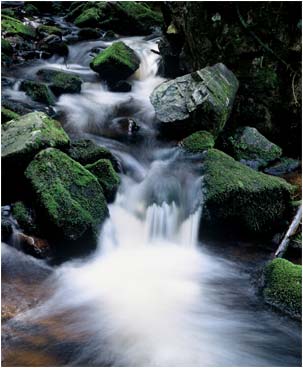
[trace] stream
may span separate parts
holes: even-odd
[[[199,158],[180,151],[175,144],[158,140],[153,108],[148,99],[154,88],[165,79],[157,75],[160,56],[150,50],[157,50],[157,38],[147,40],[142,37],[121,37],[123,41],[137,52],[141,60],[140,69],[129,79],[133,89],[127,93],[112,93],[89,67],[93,49],[103,49],[112,43],[99,40],[79,42],[69,46],[68,59],[56,57],[46,60],[37,60],[12,69],[5,75],[13,81],[12,85],[3,88],[2,95],[15,100],[34,104],[18,87],[20,78],[32,78],[40,68],[50,68],[77,73],[83,80],[81,94],[62,94],[53,108],[62,118],[64,128],[72,137],[90,139],[99,145],[105,146],[118,158],[121,168],[121,184],[115,200],[109,207],[110,218],[101,226],[97,250],[88,256],[53,266],[22,253],[7,244],[2,244],[2,299],[18,306],[18,313],[2,325],[2,359],[5,366],[301,366],[301,327],[299,323],[274,311],[264,304],[257,294],[252,282],[252,276],[257,266],[268,260],[273,249],[247,246],[240,249],[238,244],[214,245],[201,243],[199,235],[204,231],[199,227],[203,180]],[[141,127],[137,134],[132,134],[124,124],[125,118],[131,118]]]

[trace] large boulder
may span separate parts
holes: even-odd
[[[16,36],[16,35],[21,36],[25,38],[33,38],[36,36],[36,32],[34,28],[28,25],[24,24],[19,20],[15,18],[6,15],[2,15],[1,20],[1,27],[2,33],[3,33],[7,35]]]
[[[203,154],[203,189],[204,193],[203,198],[202,227],[205,231],[214,229],[218,233],[218,229],[223,233],[226,231],[233,235],[263,235],[270,234],[275,230],[283,225],[283,221],[290,205],[290,197],[292,190],[292,186],[288,184],[285,180],[260,173],[235,160],[231,157],[220,151],[215,149],[211,149]]]
[[[31,186],[37,206],[44,223],[44,228],[50,237],[63,237],[68,240],[75,240],[85,235],[97,235],[99,226],[108,215],[108,211],[105,198],[101,187],[96,177],[93,175],[81,165],[59,150],[50,148],[40,152],[29,165],[25,171],[25,175]]]
[[[61,126],[59,122],[50,118],[45,114],[41,112],[33,112],[10,121],[2,125],[2,163],[5,167],[8,166],[16,170],[21,167],[24,168],[33,158],[39,151],[48,147],[65,148],[69,146],[69,138]]]
[[[110,160],[106,159],[101,159],[96,162],[92,164],[87,165],[84,167],[92,173],[92,174],[96,176],[103,190],[107,200],[111,203],[114,199],[120,183],[120,179],[114,169]]]
[[[282,258],[277,258],[267,264],[264,271],[265,281],[263,292],[264,297],[266,302],[271,305],[296,318],[300,318],[302,313],[302,265],[296,265]]]
[[[282,151],[280,147],[275,144],[271,142],[259,132],[256,128],[250,127],[242,127],[237,129],[235,133],[227,139],[228,150],[233,157],[239,161],[255,169],[267,166],[271,162],[276,160],[282,155]]]
[[[205,150],[213,148],[215,144],[215,141],[213,136],[210,132],[206,131],[200,131],[194,133],[182,140],[179,144],[180,147],[186,151],[192,153],[200,153],[204,151]]]
[[[139,68],[140,62],[139,58],[133,50],[121,41],[114,43],[99,54],[91,61],[90,65],[91,69],[92,69],[100,75],[100,77],[110,83],[115,83],[121,80],[127,79],[130,76]]]
[[[155,110],[157,118],[172,136],[178,128],[185,132],[199,130],[203,129],[212,132],[216,137],[223,128],[230,114],[238,87],[238,81],[234,74],[222,64],[217,64],[211,67],[208,67],[163,83],[156,87],[150,98]]]
[[[55,70],[49,69],[41,69],[37,72],[37,76],[43,81],[49,83],[49,86],[53,93],[58,96],[64,93],[80,93],[82,81],[79,76],[73,74]]]

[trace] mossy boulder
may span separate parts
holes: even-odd
[[[228,143],[228,147],[231,154],[234,158],[251,167],[257,169],[267,166],[271,162],[276,160],[282,155],[282,151],[280,147],[275,144],[271,142],[259,132],[256,128],[250,127],[242,127],[237,129],[235,133],[227,139]]]
[[[103,189],[106,198],[110,203],[114,200],[118,187],[120,183],[120,179],[114,169],[110,160],[106,159],[100,159],[94,163],[85,166],[85,168],[91,172],[92,174],[96,176]]]
[[[68,151],[68,155],[73,159],[83,165],[92,164],[101,159],[106,159],[110,160],[116,171],[119,166],[117,160],[109,150],[104,147],[98,146],[94,142],[90,140],[86,140],[82,139],[83,140],[77,140],[73,141]]]
[[[55,100],[53,94],[47,85],[43,83],[35,82],[37,81],[23,80],[19,88],[23,91],[30,97],[35,101],[50,105],[54,104]]]
[[[28,164],[39,151],[48,147],[66,148],[69,144],[69,139],[67,135],[64,131],[59,122],[50,118],[45,114],[41,112],[33,112],[10,121],[2,125],[2,162],[5,167],[9,167],[15,170],[19,167],[23,167]]]
[[[264,272],[265,282],[263,293],[266,302],[288,314],[296,318],[300,318],[302,313],[302,265],[296,265],[282,258],[277,258],[266,265]]]
[[[215,229],[223,232],[227,231],[234,235],[261,235],[272,234],[272,232],[283,225],[283,221],[290,208],[290,198],[293,187],[284,180],[279,178],[260,173],[235,160],[231,157],[220,151],[215,149],[211,149],[203,154],[203,208],[202,221],[204,229]]]
[[[81,28],[86,27],[97,27],[99,24],[103,16],[103,12],[105,11],[108,6],[107,2],[105,1],[101,1],[97,3],[94,3],[92,7],[84,9],[82,11],[74,21],[75,25]]]
[[[19,118],[20,116],[20,115],[12,111],[11,110],[4,107],[1,107],[1,122],[2,124],[7,122],[8,121]]]
[[[51,35],[55,35],[62,36],[63,34],[61,29],[55,26],[43,25],[39,25],[37,28],[37,30],[38,34]]]
[[[20,227],[21,228],[28,234],[36,234],[38,229],[34,218],[33,211],[28,207],[21,201],[17,201],[19,202],[14,203],[12,207],[12,214],[14,218],[17,222]]]
[[[231,111],[233,103],[238,87],[238,83],[237,79],[233,73],[220,63],[177,78],[160,84],[152,93],[150,98],[151,102],[155,109],[156,117],[162,124],[170,135],[174,135],[174,130],[182,130],[187,133],[203,129],[209,131],[216,137],[223,129]]]
[[[194,133],[182,140],[178,145],[186,151],[193,153],[198,153],[203,152],[203,151],[214,147],[215,143],[214,137],[213,136],[210,132],[206,131],[200,131]]]
[[[25,171],[25,175],[33,191],[35,200],[45,224],[48,224],[44,231],[48,231],[51,237],[63,237],[68,240],[76,240],[85,235],[92,234],[97,235],[100,225],[108,215],[108,211],[105,198],[101,187],[96,177],[81,165],[59,150],[50,148],[40,152],[29,165]]]
[[[3,33],[14,36],[17,35],[21,36],[25,38],[35,38],[36,34],[36,32],[34,28],[28,25],[23,24],[21,21],[15,18],[6,15],[2,15],[1,18],[1,29]]]
[[[90,65],[91,69],[98,73],[102,79],[108,82],[113,83],[126,79],[130,76],[139,68],[140,62],[139,58],[133,50],[121,41],[114,43],[99,54],[91,61]]]
[[[38,77],[45,82],[49,83],[49,87],[54,94],[58,96],[64,93],[80,93],[82,81],[79,76],[73,74],[55,70],[49,69],[42,69],[37,72]]]

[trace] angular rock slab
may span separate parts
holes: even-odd
[[[80,164],[72,159],[64,153],[57,149],[49,148],[40,152],[29,165],[25,171],[25,175],[31,186],[36,202],[41,213],[42,221],[47,225],[47,229],[52,237],[58,237],[62,236],[68,240],[76,240],[88,232],[96,235],[98,231],[98,227],[108,215],[108,210],[103,191],[96,177],[87,170]]]
[[[234,99],[238,88],[238,81],[234,74],[223,64],[219,63],[214,65],[163,83],[154,90],[150,98],[151,102],[155,109],[157,119],[163,123],[171,124],[172,130],[174,122],[182,122],[186,125],[189,119],[196,127],[195,131],[203,129],[211,132],[216,136],[223,128],[227,120],[232,108]]]

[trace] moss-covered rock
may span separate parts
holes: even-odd
[[[55,100],[55,99],[52,93],[48,87],[48,86],[42,83],[36,82],[37,81],[23,80],[20,86],[20,89],[24,91],[28,96],[32,98],[32,100],[50,105],[54,104]]]
[[[259,132],[256,128],[250,127],[242,127],[237,129],[235,133],[227,139],[229,151],[234,158],[242,162],[255,169],[258,169],[267,165],[271,162],[276,160],[282,155],[282,151],[280,147],[275,144],[271,142]]]
[[[23,24],[21,21],[15,18],[6,15],[2,15],[1,18],[1,29],[5,34],[14,36],[17,35],[27,38],[35,38],[36,34],[36,32],[34,28],[28,25]]]
[[[90,8],[84,9],[75,20],[74,22],[76,26],[83,28],[84,27],[94,27],[98,26],[98,25],[101,20],[103,15],[103,11],[105,10],[107,6],[107,2],[106,1],[102,1],[95,4]]]
[[[282,258],[277,258],[266,265],[264,274],[265,276],[265,286],[263,292],[264,297],[266,302],[273,306],[274,306],[293,317],[299,318],[301,317],[302,301],[302,266],[294,264]]]
[[[71,143],[71,147],[68,151],[68,155],[73,159],[83,165],[92,164],[101,159],[106,159],[110,160],[116,171],[119,167],[117,160],[109,150],[103,147],[96,145],[93,141],[81,139],[82,140],[76,140]]]
[[[50,35],[43,39],[41,43],[40,50],[45,52],[45,55],[49,55],[50,56],[54,54],[56,54],[64,57],[68,56],[69,50],[67,45],[66,42],[62,41],[60,36],[55,35]]]
[[[110,160],[106,159],[100,159],[94,163],[85,166],[85,168],[91,172],[92,174],[96,176],[103,189],[105,195],[108,201],[111,202],[114,200],[118,187],[120,183],[120,179],[114,169]]]
[[[224,153],[215,149],[211,149],[203,154],[203,192],[204,190],[202,222],[204,223],[204,228],[210,228],[230,231],[232,235],[247,234],[269,234],[274,230],[280,226],[290,206],[290,198],[292,187],[285,180],[260,173],[238,162]]]
[[[181,141],[179,145],[185,150],[192,153],[199,153],[203,151],[214,147],[215,143],[215,141],[213,135],[207,131],[200,131],[192,134]]]
[[[102,189],[96,177],[77,162],[73,160],[64,153],[56,149],[50,148],[40,152],[29,165],[25,171],[25,175],[29,182],[34,193],[35,199],[46,224],[48,224],[46,229],[52,237],[61,236],[68,240],[75,240],[89,233],[97,235],[99,225],[102,223],[108,214],[108,210]]]
[[[99,54],[90,62],[90,67],[101,76],[101,78],[111,83],[114,83],[127,78],[133,74],[139,67],[140,61],[138,57],[132,49],[126,45],[121,41],[114,43]]]
[[[49,86],[53,93],[58,96],[64,93],[80,93],[82,81],[79,76],[73,74],[55,70],[49,69],[42,69],[37,72],[38,77],[45,82],[49,83]]]
[[[35,15],[39,15],[39,11],[36,6],[35,6],[32,4],[25,4],[24,9],[26,15],[30,15],[31,16]]]
[[[37,29],[37,32],[40,34],[52,35],[52,34],[60,36],[63,34],[61,29],[55,26],[41,25],[39,25]]]
[[[3,165],[13,168],[15,171],[19,167],[24,167],[39,151],[48,147],[66,148],[69,144],[69,138],[62,128],[59,122],[50,118],[46,114],[39,112],[33,112],[20,117],[19,118],[8,122],[2,126],[2,161]]]
[[[7,40],[3,38],[1,38],[1,52],[7,55],[11,56],[13,53],[13,48],[8,40]]]
[[[150,99],[154,107],[157,119],[165,126],[168,133],[173,136],[178,127],[182,127],[184,134],[201,129],[209,131],[215,136],[223,129],[231,111],[233,103],[238,87],[238,81],[234,74],[222,64],[215,64],[214,66],[205,68],[163,83],[156,87],[152,93]]]
[[[20,115],[4,107],[1,107],[1,122],[2,124],[7,122],[8,121],[19,118],[20,116]]]
[[[21,228],[28,234],[33,234],[37,232],[37,226],[33,215],[33,211],[24,204],[24,202],[20,201],[15,203],[14,203],[12,207],[12,214],[15,219],[18,223]]]
[[[281,159],[276,162],[265,169],[264,172],[271,175],[278,176],[283,176],[299,169],[301,165],[300,161],[295,159],[286,157],[282,157]]]

